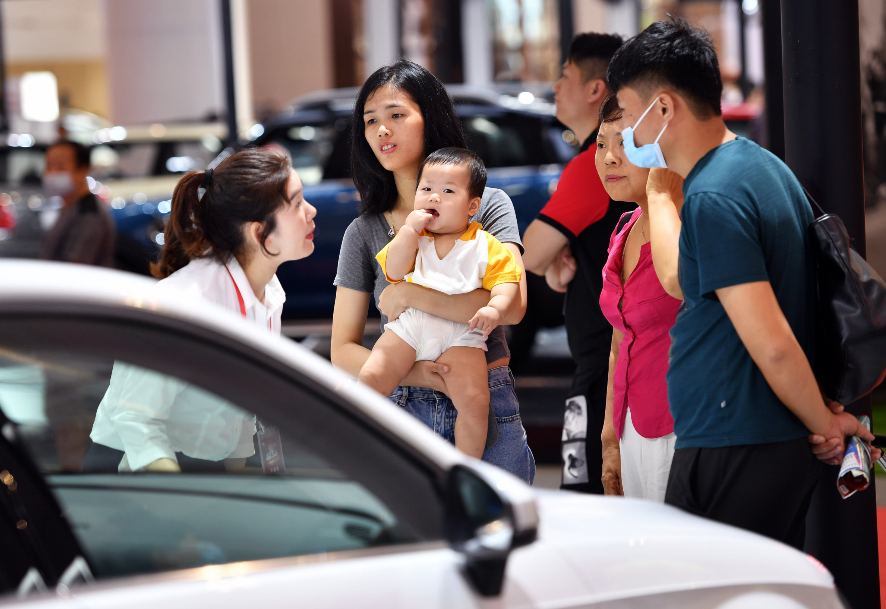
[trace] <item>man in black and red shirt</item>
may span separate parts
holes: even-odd
[[[564,168],[555,193],[526,231],[523,240],[525,249],[524,262],[528,271],[545,276],[552,289],[566,292],[564,311],[569,345],[577,367],[565,409],[562,452],[564,462],[562,489],[601,494],[602,448],[600,437],[604,419],[612,329],[600,310],[599,299],[602,288],[602,270],[607,258],[609,238],[621,215],[635,208],[634,204],[611,201],[597,174],[594,160],[599,107],[611,92],[606,81],[606,70],[613,55],[623,42],[619,36],[593,33],[578,34],[571,43],[569,59],[564,63],[562,76],[554,86],[558,119],[571,130],[581,144],[579,154]],[[574,269],[574,277],[567,285],[560,279]]]

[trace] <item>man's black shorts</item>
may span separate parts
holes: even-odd
[[[716,448],[682,448],[675,451],[668,482],[665,502],[691,513],[758,533],[783,542],[802,550],[805,537],[805,519],[819,475],[820,463],[812,453],[805,437],[784,442]]]

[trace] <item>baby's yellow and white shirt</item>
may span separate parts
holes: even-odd
[[[419,235],[417,256],[412,271],[403,278],[407,281],[451,295],[467,293],[479,288],[490,290],[500,283],[519,283],[522,273],[513,254],[494,236],[483,230],[480,222],[472,222],[456,242],[451,251],[441,259],[436,252],[433,235],[425,230]],[[376,255],[388,281],[395,283],[386,273],[386,260],[389,244]]]

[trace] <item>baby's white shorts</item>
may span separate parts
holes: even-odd
[[[450,321],[412,308],[408,308],[394,321],[386,324],[385,329],[393,332],[416,350],[416,361],[434,361],[444,352],[451,347],[461,346],[477,348],[487,351],[486,340],[481,331],[476,330],[470,331],[468,325]]]

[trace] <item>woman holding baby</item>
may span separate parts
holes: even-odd
[[[445,147],[466,148],[466,142],[451,100],[441,83],[426,69],[403,59],[372,74],[359,92],[353,115],[351,164],[354,181],[361,196],[361,215],[353,221],[344,236],[335,283],[337,290],[332,329],[332,363],[357,377],[370,356],[370,350],[362,345],[366,318],[371,296],[382,314],[382,325],[393,321],[410,308],[456,323],[466,324],[490,303],[491,292],[481,287],[468,292],[451,295],[405,281],[390,283],[376,257],[402,230],[415,207],[418,170],[429,154]],[[529,482],[534,478],[535,465],[521,421],[509,365],[510,356],[501,325],[519,323],[525,310],[525,278],[521,278],[508,307],[500,311],[500,323],[485,340],[489,399],[489,422],[483,458]],[[446,392],[446,379],[451,370],[445,361],[415,361],[389,398],[453,443],[458,412]],[[504,245],[522,272],[521,243],[514,208],[505,192],[485,187],[473,220]]]

